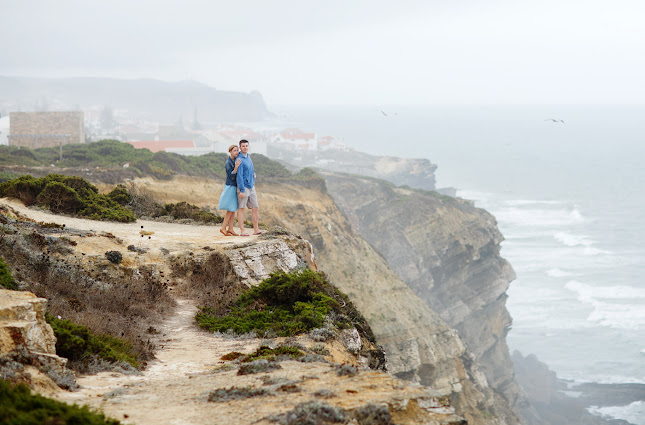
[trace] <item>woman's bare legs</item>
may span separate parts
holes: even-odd
[[[225,216],[222,222],[222,225],[219,231],[224,235],[227,236],[229,231],[227,228],[227,225],[231,230],[232,228],[232,222],[229,226],[229,222],[233,219],[234,219],[234,212],[230,211],[226,211]]]

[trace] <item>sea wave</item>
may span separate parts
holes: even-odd
[[[580,235],[576,235],[566,232],[556,232],[553,237],[559,242],[567,246],[573,247],[576,246],[589,246],[594,242],[586,236]]]
[[[508,200],[503,202],[505,205],[514,206],[537,205],[553,205],[562,204],[563,202],[562,201],[532,200]]]
[[[505,207],[493,212],[499,222],[506,225],[525,226],[546,226],[551,227],[575,225],[584,223],[589,220],[579,211],[578,207],[564,209],[560,208],[556,209],[536,208],[513,208]]]
[[[576,292],[581,300],[602,299],[614,299],[618,300],[622,299],[626,300],[641,299],[645,299],[645,288],[639,288],[631,286],[622,285],[606,286],[594,286],[575,280],[571,280],[565,284],[565,288],[571,291]]]
[[[637,401],[625,406],[614,406],[602,407],[592,406],[587,410],[592,414],[604,417],[609,417],[615,419],[622,419],[636,425],[645,425],[645,401]]]
[[[575,273],[568,272],[558,268],[553,268],[546,271],[546,275],[550,277],[558,278],[559,277],[564,277],[573,276],[574,274]]]
[[[592,306],[593,310],[588,314],[587,321],[603,326],[625,329],[640,329],[645,327],[645,310],[644,306],[645,294],[645,289],[621,285],[597,287],[573,280],[566,283],[565,288],[575,293],[579,302]]]

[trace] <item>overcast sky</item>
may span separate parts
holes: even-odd
[[[335,0],[315,1],[299,0],[181,1],[113,0],[101,2],[82,0],[1,0],[0,37],[0,76],[99,76],[125,78],[155,78],[170,81],[194,79],[222,90],[260,91],[268,104],[486,104],[509,103],[572,104],[645,104],[645,0],[391,0]]]

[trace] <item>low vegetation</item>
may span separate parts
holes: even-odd
[[[60,230],[18,217],[0,208],[0,249],[5,263],[19,287],[48,300],[47,308],[52,317],[65,319],[61,323],[73,322],[57,332],[69,332],[69,341],[63,345],[72,353],[58,354],[72,359],[69,364],[74,370],[83,373],[92,373],[109,368],[110,364],[123,365],[122,369],[130,365],[142,367],[148,359],[153,358],[154,345],[151,332],[173,309],[176,304],[167,291],[168,279],[146,266],[140,266],[135,270],[122,265],[106,261],[104,256],[90,259],[71,250],[74,242],[64,237],[49,236]],[[104,236],[85,233],[86,238],[99,238]],[[86,328],[95,337],[88,337],[80,325]],[[120,341],[111,339],[107,335],[124,340]]]
[[[117,193],[99,194],[97,188],[80,177],[57,174],[50,174],[41,178],[37,178],[30,175],[24,175],[17,178],[0,183],[0,197],[13,197],[19,199],[27,206],[34,205],[44,207],[55,213],[69,214],[74,216],[98,220],[126,222],[134,222],[136,218],[132,212],[114,200],[120,195],[121,189]]]
[[[0,378],[0,423],[8,425],[35,425],[40,424],[63,425],[74,425],[78,424],[89,425],[119,425],[119,421],[105,417],[105,415],[91,411],[87,406],[80,407],[76,405],[70,405],[37,395],[32,395],[29,388],[23,384],[14,385]]]
[[[10,271],[2,258],[0,256],[0,287],[7,289],[14,290],[18,289],[15,281]]]
[[[136,149],[132,145],[115,140],[103,140],[95,143],[63,145],[62,150],[63,160],[59,160],[60,154],[59,148],[46,148],[30,149],[11,146],[0,146],[0,165],[20,165],[32,167],[54,166],[59,169],[81,167],[103,170],[118,170],[122,176],[121,181],[126,177],[149,176],[166,180],[177,174],[212,177],[224,180],[225,176],[224,164],[227,157],[227,153],[210,153],[198,156],[186,156],[162,151],[154,153],[147,149]],[[291,173],[279,163],[259,154],[253,154],[254,167],[257,173],[266,178],[275,178],[290,177]]]
[[[307,402],[298,404],[295,408],[290,411],[283,414],[273,416],[269,418],[271,421],[279,423],[281,425],[298,425],[302,424],[319,425],[334,423],[346,423],[348,418],[345,412],[342,408],[330,405],[324,402],[314,400]]]
[[[226,389],[218,389],[209,393],[208,397],[208,401],[213,402],[226,402],[254,397],[270,395],[272,394],[269,390],[261,388],[243,387],[231,387]]]
[[[256,361],[254,360],[264,359],[268,361],[276,360],[278,357],[283,356],[286,358],[297,359],[305,355],[299,348],[292,346],[279,346],[274,349],[264,345],[257,348],[256,351],[248,355],[241,359],[241,363]]]
[[[183,202],[172,204],[166,204],[160,208],[152,217],[154,218],[164,216],[169,216],[176,220],[189,219],[202,223],[209,224],[217,224],[222,223],[223,217],[205,210],[194,205]]]
[[[290,336],[303,333],[315,328],[323,326],[325,317],[333,311],[340,312],[341,306],[349,303],[347,297],[326,281],[324,274],[306,268],[289,273],[275,272],[256,287],[251,288],[240,295],[230,307],[228,312],[222,315],[208,307],[202,307],[196,317],[198,324],[203,328],[213,331],[222,332],[231,331],[238,334],[243,334],[253,332],[263,335],[268,332],[280,336]],[[339,321],[339,325],[349,326],[349,323]]]
[[[47,313],[46,317],[47,321],[51,326],[57,339],[56,346],[56,351],[59,356],[67,358],[73,364],[82,363],[84,368],[88,368],[90,363],[99,359],[108,363],[126,363],[135,368],[139,366],[133,348],[132,344],[122,339],[107,334],[99,335],[92,334],[86,326],[73,323],[69,320],[61,320]]]

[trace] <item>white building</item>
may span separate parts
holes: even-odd
[[[296,128],[289,128],[291,129],[286,129],[273,137],[272,141],[275,143],[281,143],[291,145],[298,150],[317,150],[318,146],[317,138],[315,133],[308,133]]]

